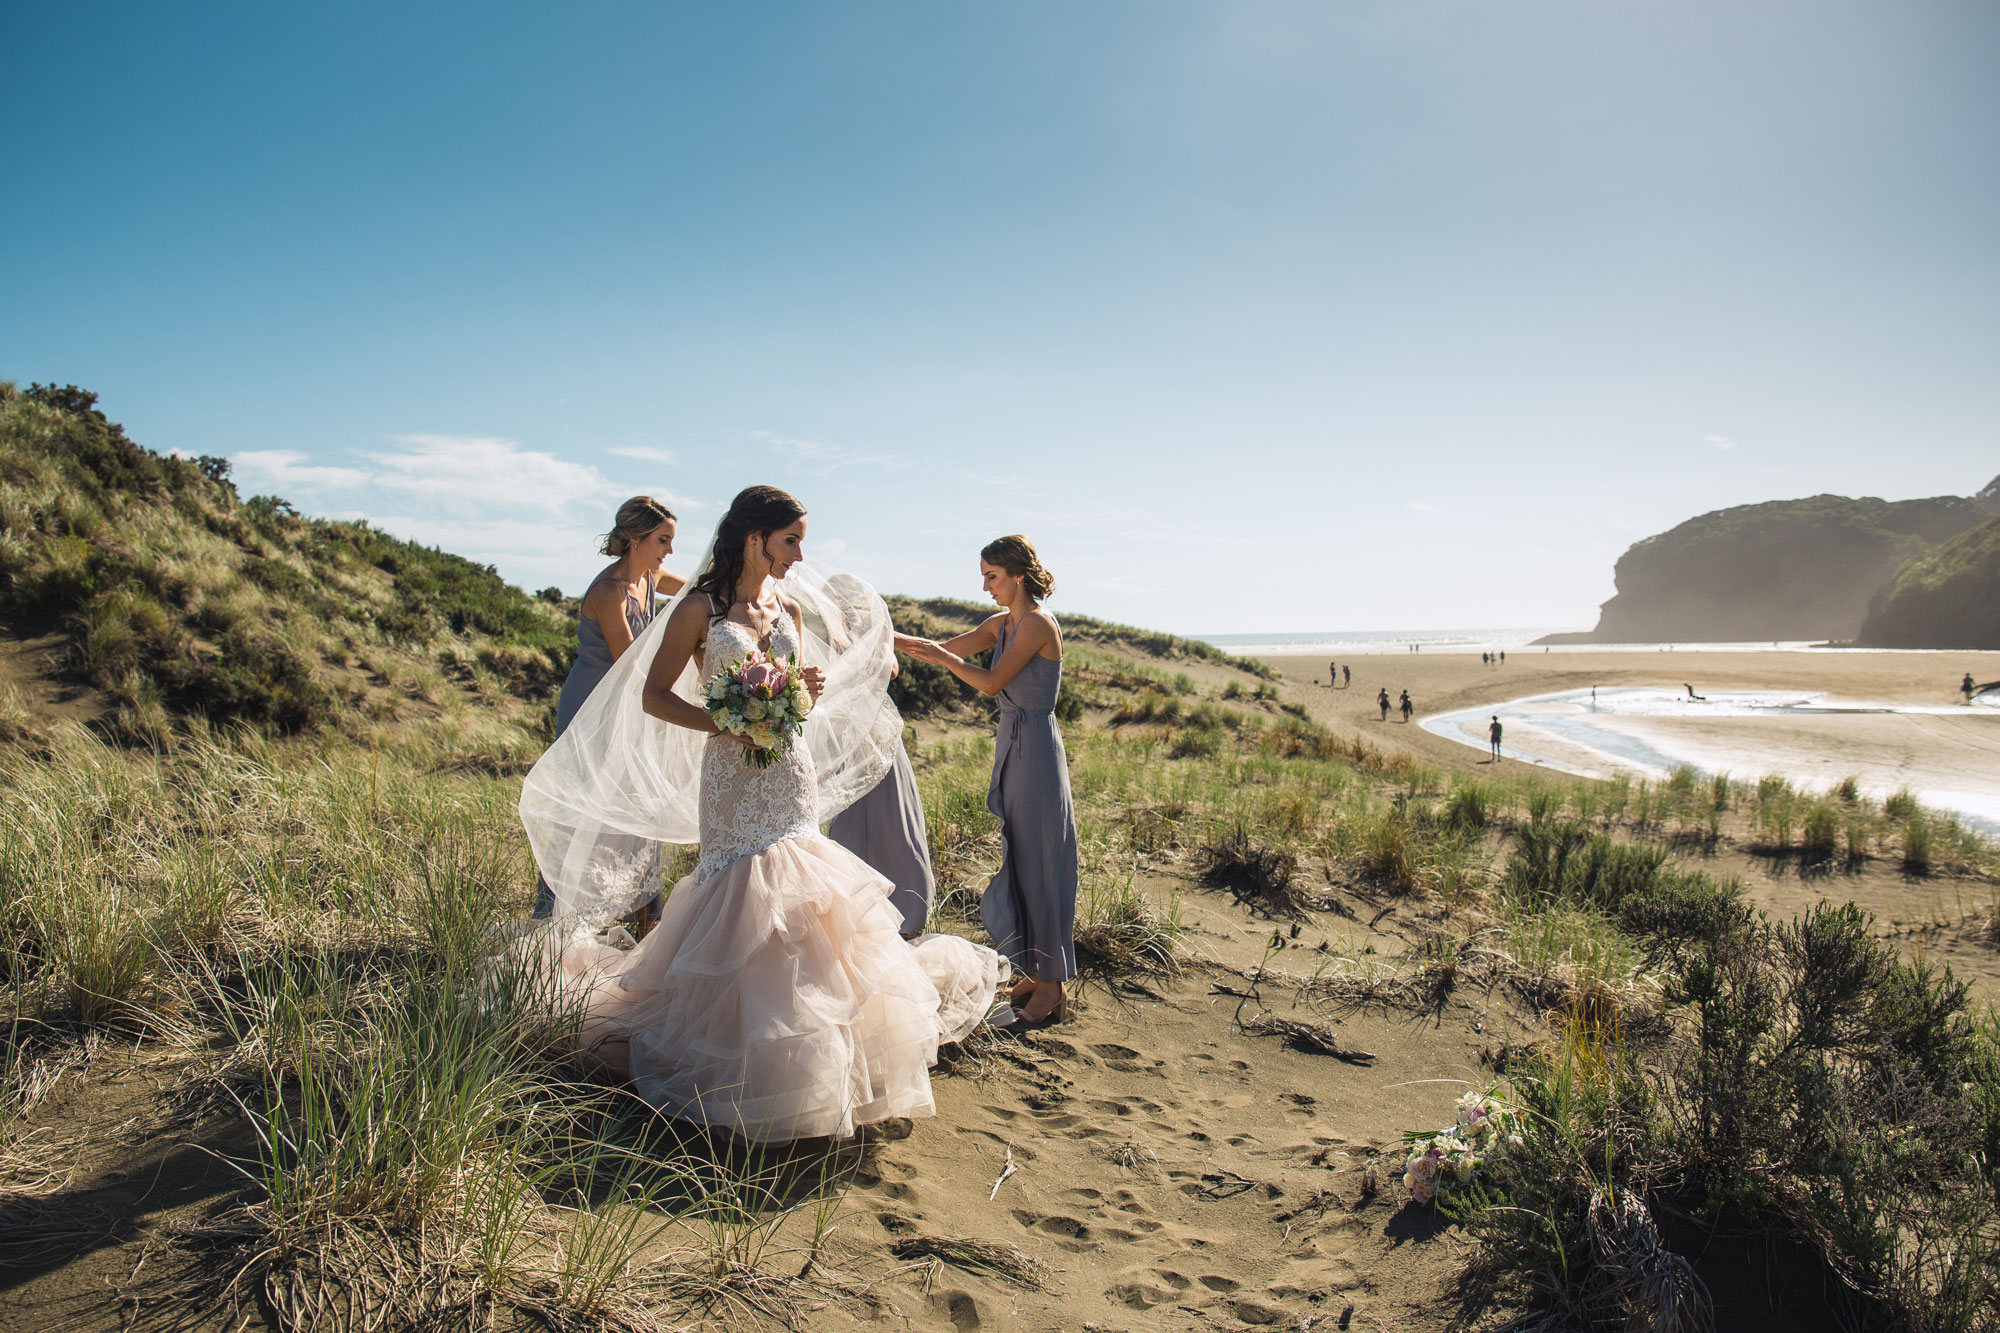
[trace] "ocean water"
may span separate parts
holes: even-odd
[[[1878,703],[1799,691],[1713,691],[1699,700],[1670,689],[1605,687],[1554,692],[1421,718],[1420,726],[1483,753],[1488,749],[1487,726],[1496,714],[1504,725],[1504,759],[1584,776],[1607,777],[1620,773],[1662,779],[1685,763],[1703,774],[1730,773],[1741,779],[1780,774],[1805,790],[1824,790],[1851,775],[1875,798],[1906,787],[1927,805],[1952,812],[1988,833],[2000,833],[2000,719],[1993,716],[2000,689],[1975,695],[1975,707]]]
[[[1547,628],[1471,628],[1463,629],[1339,631],[1190,635],[1238,656],[1297,656],[1366,655],[1409,652],[1411,644],[1421,645],[1419,651],[1468,652],[1525,650],[1530,640],[1562,630]]]
[[[1260,657],[1295,656],[1332,658],[1409,652],[1414,644],[1419,652],[1469,654],[1493,651],[1528,654],[1653,651],[1737,652],[1810,651],[1819,653],[1948,652],[1944,650],[1882,649],[1808,641],[1700,642],[1655,642],[1534,645],[1533,640],[1554,633],[1577,632],[1575,627],[1485,628],[1403,630],[1333,631],[1233,634],[1201,634],[1187,636],[1239,656]]]

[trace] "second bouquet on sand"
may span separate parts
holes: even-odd
[[[801,731],[812,704],[795,653],[781,663],[774,658],[754,652],[725,666],[704,687],[705,710],[723,733],[746,736],[751,744],[745,751],[747,763],[766,768],[789,750]]]

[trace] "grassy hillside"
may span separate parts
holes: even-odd
[[[489,567],[392,537],[366,524],[304,518],[279,498],[238,496],[223,459],[167,457],[140,446],[97,409],[95,395],[70,387],[0,385],[0,620],[15,636],[57,636],[65,646],[62,671],[106,694],[112,726],[126,736],[157,737],[219,723],[242,723],[284,734],[377,723],[458,706],[470,698],[533,704],[558,687],[572,652],[571,612],[513,589]]]
[[[1882,647],[2000,649],[2000,518],[1995,518],[1908,562],[1874,600],[1860,635],[1861,641]]]
[[[1598,626],[1586,635],[1562,637],[1565,642],[1702,642],[1852,638],[1859,631],[1871,599],[1907,560],[1985,520],[1987,513],[1978,500],[1954,497],[1901,501],[1824,495],[1737,507],[1706,513],[1635,544],[1616,562],[1616,595],[1602,606]]]

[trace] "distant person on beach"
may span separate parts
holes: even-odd
[[[1969,705],[1973,695],[1976,691],[1976,684],[1972,675],[1968,672],[1964,675],[1960,688],[1965,702]]]
[[[1339,683],[1339,667],[1337,663],[1330,662],[1329,667],[1329,688],[1337,688]]]
[[[1688,698],[1693,701],[1705,701],[1705,696],[1702,696],[1693,691],[1691,684],[1684,683]]]
[[[1404,724],[1409,724],[1414,711],[1414,705],[1407,689],[1403,689],[1401,693],[1399,706]]]
[[[1387,690],[1385,686],[1378,691],[1378,703],[1382,721],[1386,721],[1391,705]]]
[[[1343,687],[1351,685],[1351,666],[1342,668],[1342,679]]]
[[[1498,657],[1499,663],[1504,665],[1506,658],[1504,650],[1499,652]]]
[[[1489,728],[1489,736],[1491,748],[1492,762],[1499,762],[1501,758],[1503,727],[1496,714],[1492,719]]]

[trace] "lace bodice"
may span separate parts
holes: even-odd
[[[767,849],[788,838],[817,832],[817,800],[816,779],[809,748],[801,737],[783,757],[762,770],[749,763],[739,743],[713,736],[706,744],[702,764],[699,817],[702,855],[694,875],[700,881],[738,857]],[[703,655],[702,681],[706,682],[731,663],[762,647],[750,626],[728,620],[710,620]],[[781,661],[799,650],[796,629],[789,615],[781,615],[771,627],[770,654]]]

